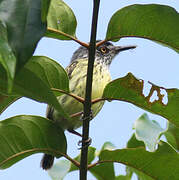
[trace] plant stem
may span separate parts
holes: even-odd
[[[93,68],[95,57],[96,45],[96,41],[97,25],[99,8],[100,0],[93,0],[93,15],[92,20],[91,35],[89,47],[89,51],[88,58],[89,56],[87,73],[86,90],[84,106],[84,116],[83,121],[82,140],[81,158],[80,163],[80,180],[86,180],[87,178],[87,171],[88,153],[88,147],[86,144],[86,143],[89,138],[89,125],[91,110],[91,98],[92,86],[93,72]]]
[[[60,35],[62,35],[71,39],[83,46],[87,48],[89,47],[89,45],[79,40],[75,37],[65,33],[56,29],[50,28],[48,26],[47,30],[48,33],[47,33],[46,34],[47,37],[51,37],[49,36],[48,35],[49,32],[50,33]]]
[[[84,98],[83,98],[72,93],[67,92],[63,90],[54,88],[51,88],[52,91],[54,91],[62,93],[68,95],[72,97],[78,101],[82,103],[84,103]]]

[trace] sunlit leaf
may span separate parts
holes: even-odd
[[[69,171],[70,169],[71,164],[70,161],[65,160],[61,160],[59,161],[53,165],[53,166],[49,171],[48,169],[48,174],[51,178],[53,180],[63,180],[63,179]]]
[[[166,131],[165,129],[161,128],[159,124],[155,121],[150,120],[147,114],[144,114],[138,118],[134,123],[134,124],[133,128],[135,129],[135,133],[136,137],[139,141],[143,141],[148,149],[151,151],[154,151],[161,135]]]
[[[47,21],[48,25],[48,29],[46,33],[46,36],[49,37],[64,40],[68,40],[72,39],[70,37],[76,38],[75,33],[77,24],[75,15],[74,14],[71,8],[61,0],[51,0],[51,2],[48,14]]]
[[[128,73],[126,76],[115,80],[111,82],[105,87],[103,95],[104,98],[110,100],[118,100],[128,102],[148,111],[162,116],[167,119],[172,123],[179,127],[179,113],[175,113],[178,112],[179,102],[179,90],[174,88],[172,89],[165,89],[161,87],[157,86],[153,84],[150,90],[150,91],[149,95],[145,97],[143,93],[143,81],[138,79],[131,74],[132,73]],[[168,96],[168,101],[166,105],[163,101],[163,96],[160,92],[160,89],[164,89],[166,92]],[[150,101],[150,99],[155,90],[157,93],[158,99],[153,102]]]
[[[105,142],[102,147],[100,151],[102,151],[106,149],[108,150],[112,150],[116,148],[111,142]]]
[[[149,39],[162,44],[171,48],[179,52],[179,13],[173,8],[168,6],[156,4],[152,4],[144,5],[134,4],[136,5],[131,5],[123,8],[117,11],[112,17],[109,22],[106,37],[106,39],[108,39],[116,41],[124,37],[137,37]]]
[[[178,167],[179,161],[179,154],[170,146],[166,143],[161,141],[158,148],[155,152],[149,152],[147,151],[143,148],[130,148],[115,150],[109,151],[111,150],[104,150],[100,155],[99,160],[103,162],[103,163],[107,163],[108,161],[112,162],[116,162],[124,164],[134,168],[155,179],[164,180],[162,179],[169,180],[178,180],[179,178],[179,165]]]
[[[61,157],[63,155],[60,153],[66,153],[66,139],[63,130],[51,121],[42,117],[38,116],[34,116],[20,115],[22,116],[17,116],[4,120],[0,122],[0,150],[1,148],[0,155],[0,168],[3,169],[7,168],[11,166],[15,163],[35,153],[43,152],[44,153],[52,154],[57,157]]]

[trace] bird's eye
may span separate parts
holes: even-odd
[[[103,54],[107,53],[108,49],[105,47],[101,47],[100,50]]]

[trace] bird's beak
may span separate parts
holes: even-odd
[[[117,54],[122,51],[123,51],[136,48],[138,46],[115,46],[114,49],[116,53]]]

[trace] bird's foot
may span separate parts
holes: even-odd
[[[88,146],[90,146],[92,142],[92,140],[93,139],[89,138],[88,139],[84,141],[84,145],[83,146],[83,141],[81,139],[78,143],[78,146],[81,146],[77,149],[81,150],[79,149],[86,148]]]
[[[82,121],[90,119],[89,120],[89,121],[93,119],[94,115],[93,117],[93,111],[91,109],[90,114],[90,115],[86,117],[84,117],[84,112],[82,113],[80,119]]]

